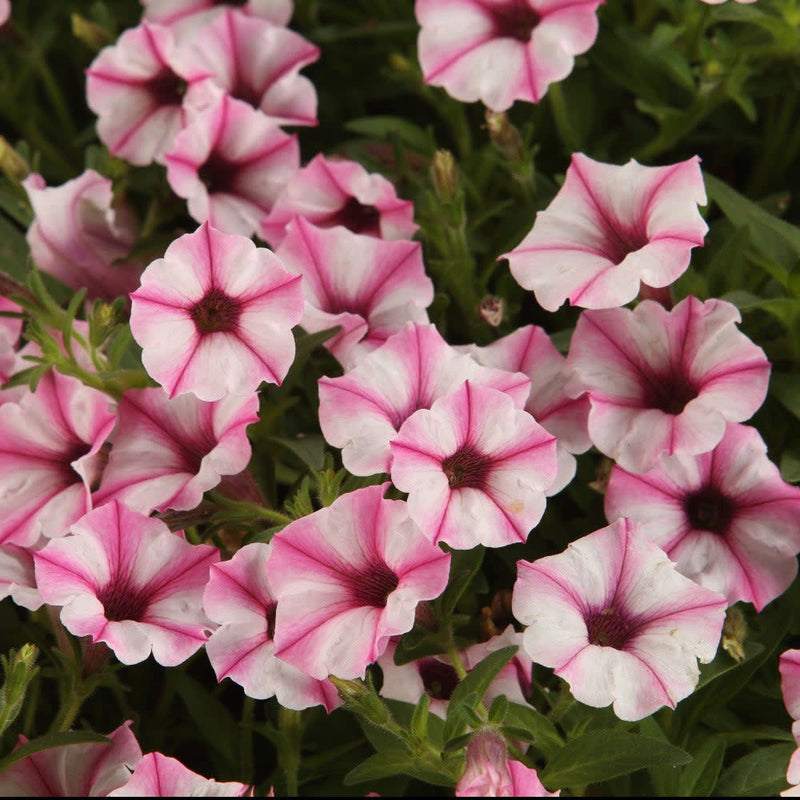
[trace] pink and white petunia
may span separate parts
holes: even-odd
[[[274,631],[277,603],[267,580],[266,567],[271,545],[260,543],[251,543],[237,551],[231,560],[213,565],[204,594],[204,608],[209,617],[221,626],[213,632],[205,648],[219,682],[228,677],[242,686],[246,695],[256,699],[264,699],[274,696],[282,707],[298,710],[322,704],[329,713],[342,703],[331,681],[312,678],[290,664],[275,657]]]
[[[662,548],[675,563],[679,572],[700,584],[725,595],[730,605],[740,600],[752,602],[758,611],[786,590],[798,572],[797,555],[800,550],[800,488],[784,482],[777,467],[767,457],[767,449],[757,429],[730,423],[722,440],[712,451],[697,456],[679,455],[662,458],[653,469],[643,475],[634,475],[617,466],[613,467],[605,496],[605,511],[609,521],[624,516],[636,523],[639,531]]]
[[[411,519],[405,502],[383,499],[388,484],[365,487],[339,497],[332,505],[293,522],[275,535],[267,568],[267,578],[277,601],[275,625],[275,655],[321,681],[332,674],[344,679],[363,677],[367,666],[385,651],[391,637],[407,632],[413,627],[417,603],[439,596],[448,582],[450,557],[428,541]]]
[[[424,692],[430,696],[430,712],[445,719],[450,698],[459,682],[458,674],[447,655],[430,656],[400,665],[393,663],[397,643],[392,642],[377,662],[383,672],[383,683],[380,694],[384,697],[416,704]],[[494,679],[483,697],[488,705],[498,695],[505,695],[511,703],[527,704],[531,691],[532,660],[521,648]],[[509,645],[521,645],[522,634],[515,632],[512,626],[508,626],[502,634],[464,649],[459,654],[464,667],[468,673],[491,653]]]
[[[195,32],[213,20],[227,8],[234,4],[225,3],[218,0],[141,0],[144,10],[144,16],[147,20],[170,27],[181,42],[190,41]],[[267,21],[279,26],[287,25],[293,13],[293,0],[248,0],[235,3],[241,12]]]
[[[166,27],[145,22],[123,32],[115,44],[103,49],[88,68],[86,88],[88,106],[98,116],[97,135],[113,155],[140,166],[155,162],[163,164],[164,153],[172,147],[175,137],[183,125],[183,97],[188,85],[207,76],[203,70],[187,70],[176,55],[177,46],[172,32]]]
[[[212,779],[208,779],[190,770],[178,760],[167,756],[159,752],[152,752],[143,756],[136,766],[126,783],[110,792],[107,796],[116,797],[204,797],[218,796],[239,797],[252,795],[252,787],[238,782],[218,782]]]
[[[587,425],[590,406],[587,396],[570,397],[565,388],[572,374],[567,366],[565,357],[560,354],[545,331],[537,326],[527,325],[485,347],[471,347],[470,352],[480,364],[527,375],[531,382],[531,390],[525,408],[541,426],[557,438],[558,475],[547,491],[548,496],[558,493],[573,479],[576,469],[576,460],[573,454],[584,453],[591,445]]]
[[[95,495],[95,504],[99,505],[113,498],[119,499],[131,508],[142,513],[165,509],[188,510],[198,507],[204,492],[217,486],[225,475],[236,475],[247,467],[252,451],[246,432],[247,425],[258,421],[258,396],[254,393],[245,396],[229,395],[218,401],[205,402],[188,393],[169,400],[161,388],[130,389],[123,394],[118,407],[118,423],[113,445],[100,487]]]
[[[779,662],[782,694],[785,706],[793,721],[792,732],[798,747],[792,755],[788,767],[786,777],[787,782],[797,788],[800,783],[800,650],[790,649],[781,654]],[[781,794],[785,796],[791,796],[788,791]]]
[[[26,236],[36,266],[55,277],[72,289],[86,288],[88,297],[109,300],[128,293],[136,287],[144,265],[129,255],[138,235],[138,224],[131,209],[124,202],[114,201],[111,181],[93,170],[87,170],[79,176],[57,187],[47,187],[43,178],[37,173],[31,174],[22,182],[34,211],[34,220]]]
[[[381,175],[367,172],[361,164],[342,158],[327,158],[322,154],[318,154],[292,178],[276,201],[268,217],[261,224],[260,235],[275,248],[284,239],[286,227],[294,216],[301,216],[319,227],[326,228],[341,225],[354,232],[375,236],[389,240],[411,239],[418,227],[413,221],[413,202],[398,199],[394,185]]]
[[[659,288],[672,284],[688,268],[692,248],[702,245],[707,227],[697,207],[707,202],[698,156],[664,167],[642,166],[633,159],[623,166],[597,162],[580,153],[574,153],[562,187],[547,209],[538,213],[533,228],[518,246],[502,257],[508,258],[513,276],[522,287],[533,291],[539,304],[548,311],[555,311],[565,302],[587,308],[606,308],[620,306],[634,299],[643,285]]]
[[[479,730],[472,736],[466,750],[466,768],[455,788],[455,797],[545,797],[560,796],[560,791],[549,793],[539,780],[537,771],[517,761],[510,759],[505,739],[498,731],[488,727]]]
[[[556,439],[537,423],[528,412],[518,409],[506,393],[466,381],[461,387],[434,402],[430,409],[419,409],[405,421],[391,444],[392,455],[391,476],[396,488],[408,493],[409,515],[433,543],[443,542],[457,549],[470,549],[480,544],[493,548],[526,541],[530,530],[540,521],[545,509],[545,493],[557,475]]]
[[[317,95],[312,82],[299,74],[299,70],[319,59],[319,49],[296,32],[244,13],[240,9],[226,8],[212,21],[200,28],[186,43],[182,54],[183,62],[197,73],[203,73],[230,95],[259,110],[277,125],[316,125]]]
[[[526,626],[522,643],[534,662],[550,667],[569,683],[574,698],[588,706],[603,707],[613,703],[613,711],[621,720],[640,720],[665,705],[671,708],[693,691],[700,675],[697,660],[711,662],[717,650],[727,604],[724,597],[680,575],[665,553],[639,533],[623,518],[570,544],[564,552],[532,562],[518,561],[518,575],[511,604],[515,617]]]
[[[287,234],[276,252],[290,271],[303,276],[305,304],[301,326],[310,333],[341,326],[341,330],[325,342],[325,346],[346,369],[353,367],[365,355],[378,347],[408,322],[428,323],[427,308],[433,300],[434,287],[424,268],[420,243],[405,241],[389,241],[354,233],[340,226],[322,230],[301,217],[296,217],[287,227]]]
[[[19,369],[19,360],[17,352],[17,347],[22,329],[22,318],[0,317],[0,386],[8,381],[12,374]],[[0,312],[21,313],[22,310],[20,306],[4,297],[0,297]],[[0,404],[15,398],[12,393],[0,391]]]
[[[188,391],[205,401],[219,400],[227,394],[247,395],[256,390],[262,380],[280,385],[294,359],[295,349],[292,327],[301,320],[303,301],[299,277],[286,271],[277,256],[242,236],[226,234],[204,223],[196,232],[182,236],[169,245],[164,257],[151,263],[142,275],[140,288],[131,295],[131,332],[143,349],[142,360],[146,371],[165,388],[171,398]]]
[[[113,404],[104,393],[83,385],[79,380],[51,371],[42,376],[35,393],[26,390],[20,401],[0,404],[0,543],[32,546],[42,537],[64,537],[70,525],[92,508],[92,492],[99,483],[106,460],[105,444],[116,422]]]
[[[108,742],[93,742],[54,746],[34,753],[14,763],[0,774],[0,797],[101,797],[124,785],[130,779],[130,771],[136,767],[142,757],[141,749],[130,727],[130,719],[108,734]],[[28,739],[20,734],[18,747],[27,743]]]
[[[37,610],[44,603],[37,588],[36,583],[33,554],[33,548],[16,546],[12,544],[0,545],[0,600],[10,596],[14,603],[33,611]],[[43,545],[48,541],[42,538],[39,543]]]
[[[165,156],[168,182],[175,193],[186,200],[190,215],[198,222],[207,222],[225,232],[251,236],[270,211],[277,197],[300,166],[300,155],[297,137],[284,132],[264,114],[227,94],[209,79],[194,85],[187,94],[184,106],[186,113],[185,124]]]
[[[421,27],[418,42],[418,54],[426,83],[444,88],[450,96],[463,102],[481,101],[493,111],[506,111],[517,99],[538,104],[552,83],[564,80],[573,69],[574,57],[587,51],[595,41],[598,30],[597,9],[603,0],[415,0],[415,15]]]
[[[45,603],[62,607],[60,618],[65,627],[76,636],[91,636],[93,642],[105,642],[120,662],[128,665],[144,661],[151,653],[161,666],[177,666],[205,644],[208,632],[215,627],[202,611],[202,596],[211,564],[219,560],[219,549],[206,545],[191,545],[182,536],[172,533],[161,520],[140,514],[114,500],[86,514],[72,526],[72,535],[55,540],[34,555],[37,584]]]
[[[432,325],[407,323],[401,330],[389,337],[383,345],[363,358],[360,363],[340,377],[332,378],[325,376],[319,379],[319,420],[327,443],[342,449],[342,459],[346,468],[355,475],[370,475],[390,471],[391,459],[390,443],[405,420],[420,408],[429,408],[436,400],[453,391],[468,379],[475,385],[485,385],[509,393],[517,407],[522,407],[528,397],[530,382],[524,375],[505,370],[479,366],[474,360],[449,345]]]
[[[0,26],[3,26],[9,20],[11,13],[11,4],[10,0],[0,0]]]
[[[623,308],[582,312],[578,320],[567,361],[575,374],[567,388],[575,397],[585,390],[591,403],[588,424],[589,435],[596,447],[628,471],[640,474],[654,467],[661,453],[695,455],[712,450],[722,439],[728,422],[743,422],[761,406],[767,392],[770,365],[763,351],[736,328],[741,314],[731,303],[713,299],[703,302],[690,295],[669,311],[653,300],[644,300],[633,310]]]

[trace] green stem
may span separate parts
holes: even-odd
[[[549,85],[547,94],[550,103],[553,116],[559,136],[566,149],[571,153],[577,152],[582,149],[580,139],[571,122],[567,110],[566,103],[560,82]]]
[[[300,712],[281,707],[279,711],[279,717],[280,729],[282,736],[279,748],[279,759],[286,781],[286,791],[288,796],[298,797],[298,772],[300,760],[300,751],[303,733],[301,716]]]
[[[243,705],[240,731],[241,729],[240,750],[240,762],[241,774],[245,777],[248,782],[252,782],[253,774],[253,758],[252,725],[254,718],[255,702],[252,698],[245,696]]]

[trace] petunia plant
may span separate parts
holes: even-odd
[[[746,796],[800,793],[800,425],[800,144],[796,133],[800,13],[796,0],[260,0],[232,4],[205,0],[0,1],[0,796]]]

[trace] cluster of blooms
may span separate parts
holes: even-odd
[[[288,0],[253,0],[242,9],[149,0],[142,23],[99,54],[87,73],[87,102],[98,117],[97,132],[111,153],[139,166],[156,161],[200,228],[178,238],[148,267],[128,255],[140,229],[129,207],[113,197],[111,182],[91,170],[55,189],[34,173],[24,183],[36,217],[27,237],[36,265],[95,298],[130,297],[130,328],[156,387],[125,390],[117,401],[71,377],[49,371],[34,391],[6,391],[0,398],[0,587],[24,607],[56,606],[68,631],[107,644],[121,663],[180,664],[203,646],[220,682],[228,676],[254,698],[274,697],[288,709],[341,703],[329,678],[358,679],[376,661],[384,672],[383,695],[415,703],[424,691],[442,716],[459,676],[445,655],[396,666],[397,638],[412,629],[419,604],[438,597],[448,584],[451,551],[524,543],[545,512],[547,499],[571,482],[579,455],[593,445],[614,462],[604,498],[609,525],[572,543],[563,553],[519,564],[512,608],[525,633],[508,630],[459,654],[467,670],[508,642],[523,647],[486,694],[526,702],[532,661],[555,669],[579,701],[636,721],[689,695],[698,681],[698,664],[715,656],[727,606],[743,599],[760,610],[788,587],[798,571],[800,490],[783,482],[756,429],[743,426],[765,399],[770,368],[764,352],[737,329],[737,308],[720,300],[632,301],[668,288],[684,271],[707,229],[697,206],[707,202],[698,157],[664,167],[602,164],[576,152],[561,190],[508,258],[513,276],[548,311],[567,303],[583,308],[565,358],[542,328],[527,325],[486,347],[453,348],[427,319],[434,288],[425,270],[410,203],[399,199],[390,183],[353,162],[317,156],[301,169],[298,140],[279,126],[316,124],[316,90],[298,71],[319,57],[318,49],[285,26],[293,11]],[[319,423],[324,436],[354,476],[388,475],[389,481],[353,491],[221,562],[218,548],[188,541],[150,513],[195,510],[206,492],[246,469],[252,453],[245,429],[258,419],[258,386],[282,383],[295,357],[293,326],[312,332],[339,328],[325,344],[344,374],[319,379]],[[537,102],[595,40],[599,2],[416,0],[420,58],[427,82],[500,111],[519,99]],[[112,746],[82,745],[79,794],[152,795],[151,783],[175,795],[203,788],[204,780],[157,752],[143,757],[126,723],[110,735]],[[458,793],[548,794],[535,776],[489,735],[475,735]],[[1,781],[19,793],[53,792],[60,759],[79,755],[55,749],[19,762]],[[5,380],[23,365],[19,320],[1,318],[0,372]],[[205,792],[241,796],[246,786],[218,784]],[[391,484],[408,500],[385,498]],[[275,248],[256,247],[254,233]]]

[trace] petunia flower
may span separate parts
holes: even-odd
[[[218,0],[141,0],[144,10],[144,16],[147,20],[170,27],[181,42],[190,41],[195,32],[213,20],[231,5]],[[243,13],[268,21],[278,26],[287,26],[293,13],[293,0],[246,0],[236,4]]]
[[[41,607],[43,601],[36,585],[33,554],[34,547],[39,548],[45,544],[47,540],[42,537],[38,543],[31,547],[22,547],[11,544],[0,545],[0,600],[10,596],[15,604],[34,611]]]
[[[203,401],[220,400],[227,393],[246,395],[254,391],[263,380],[280,385],[294,359],[295,349],[291,328],[301,319],[303,300],[298,276],[288,273],[275,255],[242,236],[225,234],[205,223],[196,231],[174,240],[163,257],[151,263],[142,276],[140,288],[131,295],[131,332],[143,349],[142,360],[147,372],[165,388],[170,397],[190,391]]]
[[[143,756],[136,766],[126,783],[110,792],[108,796],[115,797],[206,797],[217,796],[240,797],[252,795],[252,787],[238,782],[218,782],[212,779],[208,779],[190,770],[178,760],[167,756],[159,752],[152,752]]]
[[[87,70],[86,94],[88,107],[98,116],[97,135],[113,155],[140,166],[155,162],[163,164],[164,153],[173,146],[175,137],[183,125],[183,98],[188,85],[205,77],[205,72],[185,68],[177,56],[177,46],[172,31],[163,26],[143,21],[138,27],[124,31],[116,42],[101,51]]]
[[[786,780],[796,788],[800,785],[800,650],[794,649],[788,649],[781,654],[779,662],[779,669],[781,677],[781,690],[785,706],[793,721],[792,732],[798,747],[792,755],[787,769]],[[789,795],[790,790],[780,793],[785,796],[797,796],[798,790]]]
[[[742,317],[734,305],[714,298],[703,302],[690,295],[669,311],[653,300],[644,300],[633,310],[623,308],[582,312],[571,341],[568,363],[575,375],[566,389],[576,396],[585,390],[591,403],[588,424],[589,434],[595,446],[629,472],[642,473],[654,467],[661,453],[695,455],[712,450],[724,436],[727,423],[745,421],[760,407],[766,395],[770,369],[765,353],[735,327]]]
[[[700,676],[697,661],[711,662],[717,650],[727,604],[724,597],[680,575],[664,552],[636,531],[625,518],[571,543],[564,552],[530,562],[520,561],[512,601],[513,615],[526,626],[522,644],[534,662],[550,667],[569,684],[574,698],[588,706],[603,707],[613,703],[613,711],[621,719],[631,721],[645,718],[664,705],[672,708],[692,692]]]
[[[321,681],[332,674],[344,679],[363,677],[367,666],[384,653],[391,637],[411,630],[418,602],[438,597],[448,582],[450,557],[428,541],[413,522],[403,501],[383,499],[386,484],[366,487],[339,497],[332,505],[292,522],[274,536],[266,575],[277,602],[275,625],[275,655]]]
[[[191,545],[182,536],[171,533],[162,521],[132,511],[118,501],[114,500],[86,514],[72,526],[72,535],[54,541],[34,555],[37,584],[45,603],[62,607],[60,618],[65,627],[76,636],[91,636],[93,642],[105,642],[121,662],[128,665],[144,661],[151,653],[161,666],[175,666],[183,662],[204,644],[213,625],[202,610],[202,592],[207,582],[210,565],[219,559],[219,549],[206,545]]]
[[[294,216],[301,216],[319,227],[326,228],[341,225],[353,232],[375,236],[389,240],[411,239],[418,227],[413,221],[413,202],[398,199],[394,185],[381,175],[367,172],[365,168],[356,162],[341,158],[326,158],[323,154],[319,154],[294,175],[276,201],[270,214],[261,224],[260,235],[275,248],[283,241],[286,227]]]
[[[468,350],[480,364],[513,372],[521,372],[531,379],[531,391],[524,407],[545,430],[557,437],[558,474],[547,491],[548,496],[558,493],[573,479],[576,469],[576,460],[573,454],[584,453],[591,445],[587,425],[590,406],[587,396],[572,397],[565,389],[572,375],[565,358],[560,354],[545,331],[537,326],[527,325],[484,347],[473,346]]]
[[[65,535],[70,525],[92,508],[92,493],[99,483],[106,460],[105,444],[115,424],[113,404],[103,392],[85,386],[78,380],[51,370],[42,377],[35,392],[25,391],[19,402],[7,402],[0,406],[0,544],[35,545],[40,537],[59,537]]]
[[[429,656],[401,665],[394,664],[394,655],[397,646],[395,642],[391,642],[385,653],[377,660],[383,674],[383,683],[380,694],[384,697],[415,704],[424,692],[430,696],[430,712],[442,718],[446,717],[449,700],[459,681],[458,675],[448,655]],[[511,703],[526,704],[531,691],[531,676],[532,660],[521,648],[496,676],[486,691],[484,697],[487,705],[498,695],[505,695]],[[490,654],[503,647],[521,644],[522,634],[518,633],[509,625],[503,633],[488,640],[470,646],[458,653],[464,668],[469,672]]]
[[[342,459],[346,468],[355,475],[368,475],[390,471],[391,459],[390,443],[405,420],[420,408],[429,408],[438,399],[456,389],[468,378],[474,385],[485,385],[509,393],[517,407],[522,407],[528,397],[530,382],[523,374],[480,366],[472,359],[449,345],[433,326],[409,322],[342,376],[334,378],[324,376],[319,379],[319,421],[327,443],[342,449]]]
[[[263,543],[251,543],[238,550],[231,560],[213,565],[203,600],[205,611],[211,619],[221,626],[212,633],[205,650],[220,682],[227,676],[243,687],[245,694],[256,699],[264,699],[274,696],[282,707],[298,710],[322,704],[328,712],[342,704],[336,689],[330,681],[312,678],[290,664],[275,657],[274,631],[277,603],[267,581],[266,566],[271,546]]]
[[[95,498],[95,504],[99,505],[113,498],[120,499],[132,509],[145,513],[165,509],[188,510],[198,506],[205,491],[217,486],[224,475],[236,475],[246,468],[251,456],[251,448],[245,428],[258,420],[258,399],[255,392],[245,396],[229,395],[218,401],[205,402],[188,393],[170,400],[161,388],[128,389],[122,396],[118,408],[118,425],[102,482]]]
[[[54,276],[73,290],[86,288],[88,297],[109,300],[127,294],[137,286],[144,264],[129,255],[138,235],[138,224],[131,209],[122,201],[114,201],[111,181],[93,170],[87,170],[79,176],[57,187],[47,187],[43,178],[38,173],[32,173],[22,182],[34,211],[34,220],[26,235],[33,259],[40,269]]]
[[[231,96],[259,110],[277,125],[316,125],[317,91],[309,79],[299,74],[299,70],[319,58],[319,49],[296,32],[243,12],[239,9],[226,8],[212,21],[199,28],[186,43],[182,52],[182,63],[197,73],[204,73]]]
[[[391,476],[396,488],[408,493],[409,515],[433,543],[443,542],[457,549],[470,549],[480,544],[493,548],[526,541],[529,531],[540,521],[545,509],[545,492],[557,474],[556,439],[537,423],[530,414],[517,408],[507,394],[466,381],[461,387],[434,402],[430,409],[418,410],[404,422],[391,444],[392,454]]]
[[[463,102],[481,101],[493,111],[506,111],[517,99],[538,104],[551,83],[563,80],[572,72],[575,56],[586,52],[594,42],[598,31],[596,11],[602,0],[415,0],[415,15],[421,27],[418,42],[418,54],[426,83],[444,87],[449,95]]]
[[[167,180],[175,193],[186,200],[190,215],[198,222],[207,222],[225,232],[251,236],[270,211],[277,197],[301,164],[297,136],[287,134],[261,112],[227,94],[209,79],[193,86],[187,94],[184,106],[186,113],[185,125],[164,157],[167,167]]]
[[[545,797],[560,796],[560,791],[553,793],[548,792],[539,780],[537,771],[517,761],[510,759],[506,742],[502,735],[494,729],[489,727],[477,730],[470,740],[466,750],[466,768],[455,788],[455,797]]]
[[[388,241],[354,233],[340,226],[323,230],[298,216],[287,226],[287,234],[276,253],[290,271],[303,276],[304,310],[301,326],[309,333],[340,326],[341,330],[325,342],[325,346],[346,369],[352,367],[365,355],[379,346],[408,322],[428,323],[427,308],[433,300],[433,284],[425,273],[419,242]]]
[[[124,785],[129,779],[131,770],[136,767],[142,756],[141,748],[130,728],[131,720],[125,722],[108,735],[109,742],[93,742],[52,746],[34,753],[15,762],[0,774],[0,797],[101,797]],[[27,743],[28,739],[20,734],[18,747]]]
[[[777,467],[767,459],[767,448],[757,430],[743,425],[729,424],[722,440],[712,451],[697,456],[679,455],[661,458],[655,467],[645,474],[634,475],[614,465],[605,495],[606,517],[611,520],[624,516],[636,523],[639,531],[660,546],[675,563],[679,572],[704,586],[724,594],[730,605],[740,600],[753,603],[758,611],[788,588],[797,573],[797,555],[800,550],[800,488],[784,482]]]
[[[644,167],[633,160],[622,166],[597,162],[580,153],[574,153],[562,187],[547,209],[538,213],[533,228],[518,246],[502,257],[508,258],[513,276],[522,287],[533,291],[539,304],[548,311],[555,311],[565,302],[587,308],[609,308],[623,305],[636,297],[642,284],[652,287],[667,287],[688,268],[692,248],[702,245],[707,227],[697,208],[707,202],[698,156],[664,167]]]

